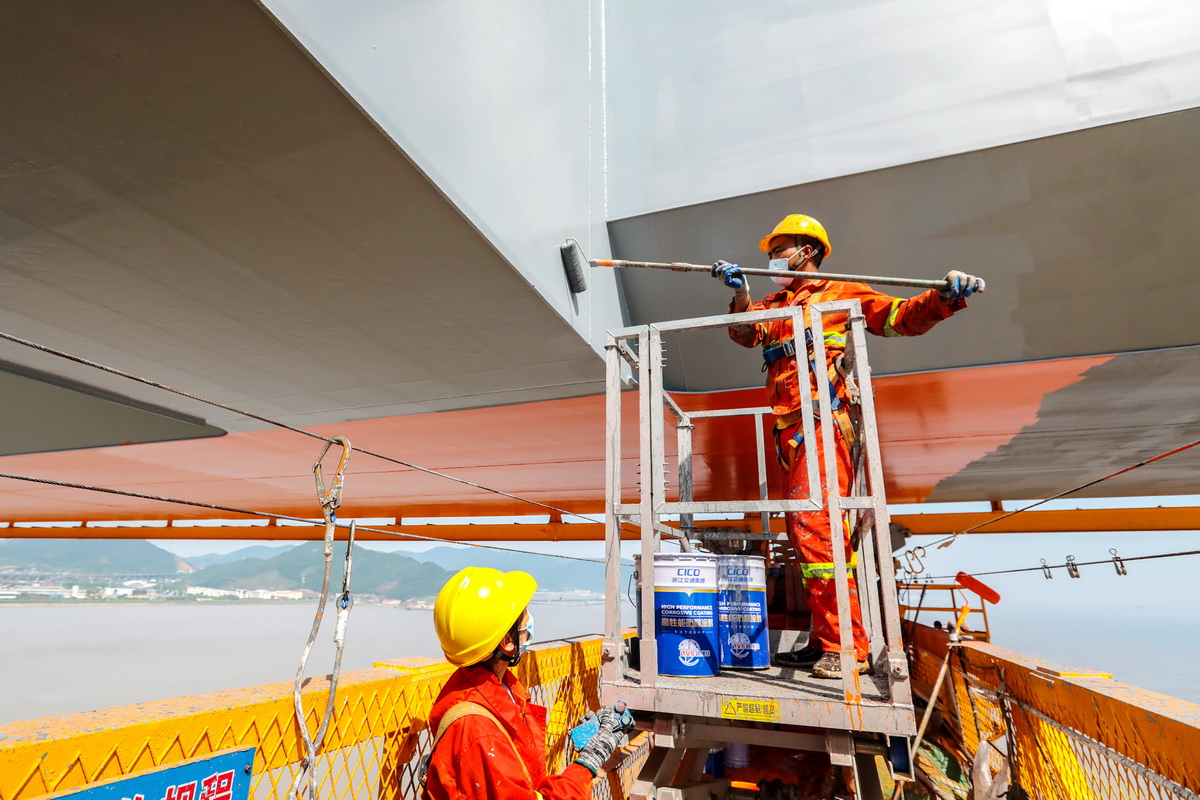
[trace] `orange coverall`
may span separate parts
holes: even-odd
[[[459,668],[450,678],[435,701],[429,720],[430,730],[437,730],[443,716],[454,706],[463,701],[475,702],[487,709],[504,725],[512,744],[491,720],[480,716],[463,717],[449,726],[432,754],[426,784],[427,796],[433,800],[533,800],[539,796],[548,800],[590,800],[593,776],[585,766],[572,763],[559,775],[546,775],[546,734],[547,708],[529,702],[529,693],[511,672],[505,672],[503,682],[489,669],[477,666]]]
[[[920,335],[967,305],[965,300],[943,301],[934,289],[910,299],[893,298],[860,283],[816,281],[802,285],[798,290],[784,289],[751,304],[752,312],[788,306],[804,306],[804,322],[810,322],[808,306],[812,303],[854,299],[860,300],[868,332],[885,337]],[[785,518],[789,538],[798,555],[806,596],[813,618],[813,644],[826,652],[839,650],[840,638],[833,568],[831,523],[827,505],[820,511],[786,513]],[[803,337],[795,345],[796,357],[783,357],[766,365],[769,402],[776,417],[775,435],[779,460],[784,473],[784,498],[797,500],[808,496],[805,462],[798,367],[809,373],[804,362],[808,357]],[[753,325],[730,326],[729,337],[744,347],[762,347],[764,352],[793,338],[791,320],[779,320]],[[845,383],[833,367],[834,360],[844,352],[846,340],[846,313],[825,315],[823,322],[828,373],[843,411],[848,401]],[[868,645],[862,621],[853,571],[848,572],[855,654],[858,660],[866,660]],[[834,432],[839,491],[847,495],[852,469],[850,447],[839,426]],[[817,459],[823,474],[825,464],[821,425],[815,427]],[[848,565],[851,561],[848,531],[843,523],[841,539]],[[815,378],[809,377],[807,390],[812,393],[814,413],[817,409]]]

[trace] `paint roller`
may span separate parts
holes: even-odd
[[[680,262],[647,262],[624,260],[587,260],[577,240],[567,239],[560,247],[560,257],[571,293],[578,294],[586,290],[586,267],[658,269],[680,272],[701,272],[711,275],[711,267],[707,266]],[[813,273],[738,267],[744,275],[772,277],[802,277],[812,279],[853,282],[882,285],[915,287],[942,291],[950,288],[948,281],[831,273],[825,272]]]
[[[958,584],[973,591],[981,597],[985,601],[994,605],[999,603],[1001,598],[1000,594],[993,589],[969,574],[961,571],[956,574],[955,580]]]

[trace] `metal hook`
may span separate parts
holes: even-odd
[[[904,553],[907,562],[906,571],[915,576],[925,572],[925,567],[923,563],[923,558],[926,554],[925,548],[919,546]]]
[[[1118,576],[1127,576],[1127,569],[1123,560],[1119,557],[1116,548],[1110,548],[1109,551],[1113,558],[1112,559],[1116,572]]]
[[[1073,555],[1068,555],[1066,558],[1066,567],[1070,577],[1076,579],[1080,578],[1080,572]]]
[[[1048,580],[1053,580],[1053,575],[1051,569],[1044,558],[1040,559],[1044,576]]]
[[[340,507],[342,490],[344,483],[345,469],[352,450],[351,444],[347,438],[339,436],[332,440],[328,441],[313,465],[313,471],[317,485],[318,498],[324,511],[328,514]],[[333,480],[333,486],[331,490],[326,489],[322,471],[322,462],[329,449],[335,443],[339,444],[343,449]]]

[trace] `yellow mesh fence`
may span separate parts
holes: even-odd
[[[1200,792],[1200,764],[1193,755],[1200,751],[1200,706],[1113,681],[1110,676],[1085,669],[1062,667],[984,643],[967,643],[954,649],[938,706],[950,722],[951,738],[973,759],[982,747],[988,775],[997,775],[1006,764],[1020,791],[1007,795],[1042,800],[1085,800],[1163,798],[1195,800]],[[928,694],[948,650],[947,634],[920,626],[913,637],[914,682]]]
[[[69,790],[232,748],[257,747],[250,795],[256,800],[285,799],[298,772],[303,747],[294,717],[291,682],[21,723],[0,728],[0,800],[21,800]],[[417,764],[433,742],[426,723],[434,699],[453,670],[447,663],[408,659],[341,675],[332,718],[312,776],[319,797],[330,800],[396,800],[418,798]],[[566,732],[578,719],[597,707],[601,638],[590,637],[532,647],[520,666],[519,676],[538,703],[549,707],[548,758],[550,772],[561,771],[568,761]],[[595,796],[607,798],[628,785],[647,750],[644,736],[628,747],[622,766],[594,784]],[[316,732],[328,698],[328,681],[323,678],[309,680],[302,697],[310,732]]]

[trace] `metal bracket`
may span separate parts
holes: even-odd
[[[853,766],[854,743],[850,732],[830,729],[825,731],[825,749],[829,753],[831,764],[838,766]]]

